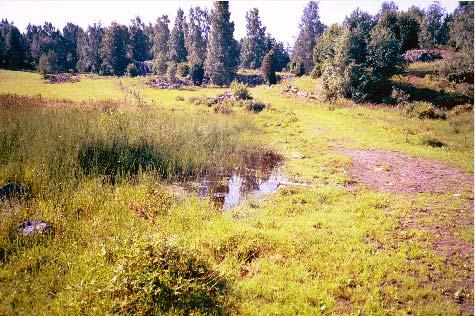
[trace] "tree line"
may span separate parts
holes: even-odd
[[[85,30],[72,23],[68,23],[61,31],[48,22],[43,25],[27,25],[26,33],[22,34],[14,24],[2,19],[0,26],[0,68],[32,68],[39,69],[47,73],[66,72],[89,72],[104,75],[113,75],[120,76],[131,72],[140,73],[144,61],[152,60],[151,67],[154,73],[161,74],[166,73],[171,64],[178,65],[186,62],[193,73],[201,73],[217,85],[229,84],[233,80],[237,67],[256,69],[260,68],[265,54],[273,49],[275,59],[275,67],[279,70],[285,67],[290,59],[289,54],[282,43],[271,36],[261,22],[258,9],[252,9],[246,14],[247,26],[247,36],[240,41],[234,39],[234,24],[231,20],[231,15],[228,2],[218,0],[211,11],[198,7],[190,8],[187,17],[182,9],[178,9],[176,17],[172,27],[168,15],[161,15],[154,24],[145,24],[139,17],[135,17],[128,26],[113,22],[108,28],[98,24],[89,25]]]
[[[43,25],[29,25],[23,34],[10,22],[2,20],[0,24],[0,68],[36,68],[45,73],[68,72],[89,72],[104,75],[136,75],[144,72],[144,61],[148,61],[152,72],[162,74],[181,66],[199,85],[205,76],[213,84],[227,85],[234,79],[237,68],[262,69],[264,77],[270,84],[276,81],[275,72],[286,67],[296,75],[311,74],[315,77],[321,77],[328,96],[346,96],[358,101],[387,94],[389,77],[402,71],[401,54],[408,50],[419,48],[426,49],[450,46],[459,53],[458,57],[449,67],[473,72],[473,2],[462,1],[453,13],[446,14],[439,3],[435,2],[423,9],[414,6],[405,11],[399,11],[395,2],[384,2],[379,12],[374,16],[356,9],[340,24],[326,26],[320,20],[318,2],[310,1],[304,9],[299,27],[299,33],[292,48],[287,47],[267,33],[256,8],[249,10],[246,14],[246,36],[238,42],[234,37],[234,28],[228,1],[216,1],[211,11],[198,7],[190,8],[187,15],[179,8],[173,26],[167,15],[160,16],[155,23],[146,24],[138,17],[134,18],[128,26],[113,22],[108,28],[98,24],[89,25],[85,30],[70,22],[61,31],[48,22]]]

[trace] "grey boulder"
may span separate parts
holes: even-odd
[[[52,233],[53,228],[51,224],[45,222],[40,220],[26,220],[28,221],[21,222],[17,227],[17,234],[20,236],[25,236],[29,237],[30,236],[43,235]]]

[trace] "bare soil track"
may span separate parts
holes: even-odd
[[[338,152],[352,158],[352,164],[348,173],[353,180],[371,189],[388,193],[405,194],[430,193],[443,194],[448,192],[455,193],[468,193],[472,191],[473,185],[473,177],[463,173],[454,168],[445,165],[436,161],[420,158],[411,157],[401,153],[374,149],[359,149],[337,148]]]
[[[474,257],[473,244],[461,238],[460,233],[471,229],[473,234],[473,177],[436,161],[420,158],[411,157],[401,153],[374,149],[351,149],[338,147],[336,151],[351,158],[351,166],[347,172],[354,182],[349,188],[353,188],[358,184],[363,185],[373,190],[394,194],[403,194],[412,195],[420,193],[428,193],[437,194],[452,193],[455,198],[461,198],[465,200],[462,207],[454,212],[441,207],[437,209],[414,209],[410,215],[399,218],[400,227],[395,230],[395,234],[406,232],[413,229],[429,232],[433,249],[445,260],[445,264],[455,270],[455,274],[449,278],[443,275],[438,275],[435,279],[444,280],[448,289],[444,290],[444,295],[457,301],[461,306],[462,315],[473,315],[473,263]],[[433,283],[430,279],[426,282]]]

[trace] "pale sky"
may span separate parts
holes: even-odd
[[[171,21],[171,29],[177,10],[180,6],[186,13],[191,6],[212,7],[213,1],[161,1],[155,0],[123,1],[99,0],[95,1],[87,0],[80,1],[76,0],[50,1],[0,0],[0,18],[6,18],[11,21],[24,33],[28,23],[43,25],[45,21],[51,22],[56,28],[62,29],[68,21],[79,25],[85,29],[87,25],[96,22],[100,22],[107,27],[113,20],[127,25],[134,16],[139,15],[145,23],[154,22],[159,15],[167,14]],[[262,22],[267,27],[267,31],[279,40],[292,45],[298,32],[298,24],[307,1],[246,0],[230,1],[231,18],[235,23],[235,38],[239,39],[245,36],[245,15],[248,10],[254,7],[258,8]],[[321,0],[319,4],[321,21],[325,24],[340,23],[357,7],[371,14],[377,14],[383,1],[375,0]],[[401,11],[413,5],[423,8],[427,7],[433,1],[429,0],[401,0],[395,1]],[[450,0],[439,1],[447,12],[452,12],[458,6],[458,1]]]

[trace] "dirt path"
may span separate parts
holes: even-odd
[[[463,173],[454,168],[450,167],[438,162],[426,159],[411,157],[401,153],[374,149],[363,150],[359,149],[338,148],[336,151],[352,158],[352,165],[348,172],[351,178],[358,184],[362,184],[368,188],[389,193],[409,194],[426,193],[437,193],[441,194],[449,192],[458,194],[471,192],[473,187],[473,177]]]
[[[432,271],[424,283],[445,283],[443,293],[448,299],[452,299],[461,305],[462,314],[473,315],[473,282],[474,278],[473,263],[474,258],[473,243],[462,237],[463,232],[471,231],[473,236],[473,177],[472,177],[442,163],[426,159],[410,157],[401,153],[374,149],[363,150],[343,148],[339,147],[336,151],[351,158],[351,166],[347,172],[354,182],[351,186],[362,185],[374,190],[390,193],[413,195],[420,193],[430,193],[435,194],[452,193],[453,197],[457,199],[461,198],[465,200],[457,211],[448,211],[445,207],[441,206],[431,209],[415,209],[407,216],[399,218],[400,227],[394,231],[397,239],[412,229],[428,232],[433,249],[443,258],[447,268],[453,269],[453,274],[449,277],[440,272]],[[468,197],[463,197],[462,193],[469,193]]]

